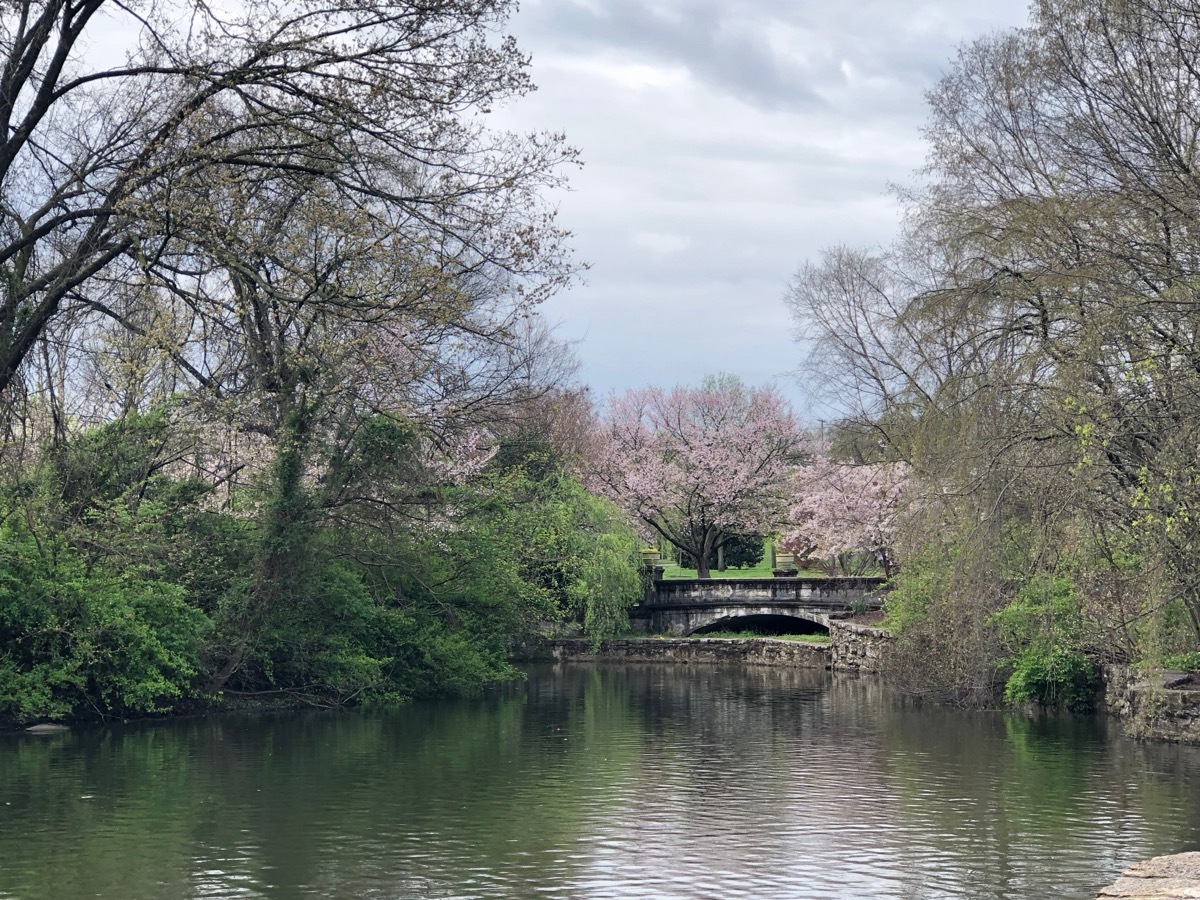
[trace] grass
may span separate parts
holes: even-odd
[[[722,572],[715,569],[715,561],[709,577],[716,579],[725,578],[771,578],[775,576],[770,564],[772,543],[768,541],[764,547],[764,559],[753,567],[735,568],[731,567]],[[663,579],[694,579],[698,577],[696,569],[682,567],[664,559],[657,564],[664,566]],[[830,572],[823,568],[819,569],[804,569],[797,573],[798,577],[830,577]],[[874,569],[863,574],[868,575],[881,574],[878,570]]]
[[[743,568],[728,568],[724,573],[713,568],[710,572],[710,578],[769,578],[774,576],[767,559],[756,566]],[[664,579],[697,579],[697,570],[685,568],[672,564],[667,564],[664,569]],[[803,577],[827,577],[827,572],[819,570],[804,570],[798,573]]]
[[[763,634],[753,631],[719,631],[692,635],[692,638],[740,639],[761,638],[768,638],[809,643],[822,644],[829,642],[829,637],[827,633],[809,634]]]

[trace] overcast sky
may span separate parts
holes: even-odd
[[[547,304],[545,311],[564,337],[580,341],[581,377],[601,397],[630,386],[696,384],[707,374],[725,370],[757,385],[773,380],[800,406],[805,393],[790,374],[800,361],[782,299],[792,272],[831,244],[882,245],[894,235],[899,215],[888,184],[909,183],[926,155],[919,130],[925,118],[924,94],[948,66],[956,47],[988,32],[1026,23],[1027,0],[524,0],[509,29],[532,59],[538,91],[500,114],[504,124],[514,128],[563,130],[582,152],[586,166],[572,177],[572,191],[559,197],[560,223],[574,231],[577,254],[592,265],[582,284]]]

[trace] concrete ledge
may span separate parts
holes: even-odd
[[[1103,889],[1097,894],[1097,898],[1124,898],[1128,900],[1153,900],[1157,898],[1200,898],[1200,851],[1157,857],[1128,868],[1115,883]]]

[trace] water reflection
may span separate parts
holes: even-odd
[[[238,717],[83,731],[43,738],[0,737],[0,897],[235,897],[524,898],[537,896],[695,898],[780,897],[1087,897],[1129,863],[1145,856],[1200,847],[1200,753],[1196,749],[1135,744],[1112,734],[1103,722],[972,713],[911,705],[889,696],[879,682],[801,671],[654,666],[601,668],[565,665],[534,670],[527,684],[510,686],[482,698],[372,712]]]

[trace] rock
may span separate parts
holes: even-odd
[[[1104,667],[1105,703],[1108,712],[1123,721],[1126,732],[1139,739],[1200,744],[1200,686],[1192,674],[1172,670],[1144,673],[1128,666],[1110,665]]]
[[[1178,898],[1200,900],[1200,852],[1190,852],[1158,857],[1137,864],[1127,869],[1115,883],[1098,892],[1097,898],[1124,898],[1128,900],[1153,900],[1157,898]]]
[[[1172,670],[1165,670],[1163,673],[1163,680],[1162,687],[1166,689],[1172,689],[1182,687],[1193,683],[1194,679],[1193,674]]]

